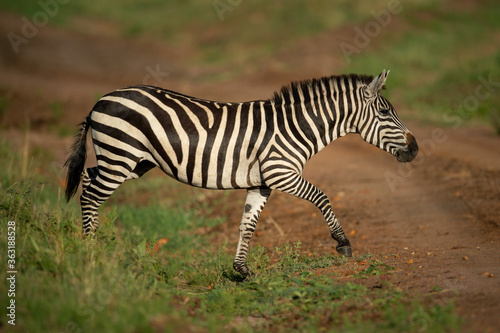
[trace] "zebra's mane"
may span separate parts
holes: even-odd
[[[300,99],[301,92],[305,100],[306,103],[309,98],[309,94],[303,94],[303,92],[307,91],[311,88],[319,87],[321,87],[322,83],[326,86],[330,86],[329,82],[345,80],[351,81],[354,87],[361,85],[368,85],[372,81],[374,77],[370,75],[346,74],[344,75],[330,76],[317,79],[312,79],[295,82],[293,82],[288,85],[283,86],[279,91],[275,92],[273,97],[269,100],[275,104],[281,104],[285,101],[289,101],[292,95],[295,101],[301,100]]]

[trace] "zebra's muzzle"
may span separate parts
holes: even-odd
[[[397,151],[396,152],[396,157],[399,162],[410,162],[417,156],[418,152],[418,145],[416,140],[412,134],[407,132],[406,136],[407,144],[405,148],[402,148]]]

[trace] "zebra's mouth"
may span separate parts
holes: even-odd
[[[408,143],[407,146],[396,151],[396,157],[399,162],[404,162],[402,163],[411,162],[418,154],[418,145],[416,140],[412,134],[407,132],[406,137]]]
[[[404,162],[402,163],[410,162],[415,158],[416,154],[412,154],[407,151],[398,150],[396,154],[396,157],[399,162]]]

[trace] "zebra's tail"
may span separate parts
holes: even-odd
[[[64,165],[68,167],[66,182],[66,187],[65,194],[68,202],[75,194],[77,190],[81,180],[81,175],[84,169],[85,162],[86,158],[86,140],[87,132],[90,126],[90,114],[81,125],[80,132],[76,136],[75,140],[72,146],[70,155],[66,161]]]

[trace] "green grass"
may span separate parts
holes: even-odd
[[[306,255],[301,253],[301,243],[286,244],[273,250],[255,244],[249,254],[249,266],[255,275],[245,282],[232,268],[234,244],[213,243],[211,228],[221,223],[220,219],[207,218],[193,207],[193,202],[187,199],[175,203],[150,201],[140,205],[133,201],[146,191],[140,181],[130,182],[128,198],[120,203],[104,205],[100,212],[100,228],[95,239],[82,238],[79,209],[76,199],[67,204],[61,199],[57,175],[33,173],[27,180],[23,180],[18,165],[25,157],[17,155],[5,142],[0,141],[0,158],[10,157],[14,163],[0,172],[0,220],[0,252],[7,253],[7,221],[16,221],[16,327],[8,325],[3,315],[1,325],[13,332],[59,332],[90,331],[109,332],[204,331],[217,332],[290,331],[401,332],[417,332],[431,329],[434,333],[459,329],[460,322],[452,303],[432,306],[423,298],[403,292],[390,282],[384,282],[377,288],[370,288],[359,282],[381,275],[394,274],[393,268],[369,255],[349,259],[335,255]],[[349,264],[350,260],[367,260],[370,267],[342,278],[335,270]],[[1,283],[0,290],[2,304],[7,304],[7,283]],[[7,270],[1,269],[0,278],[6,282]],[[169,181],[157,179],[161,189]],[[155,247],[159,240],[167,241],[162,247]],[[153,185],[153,178],[144,181]]]

